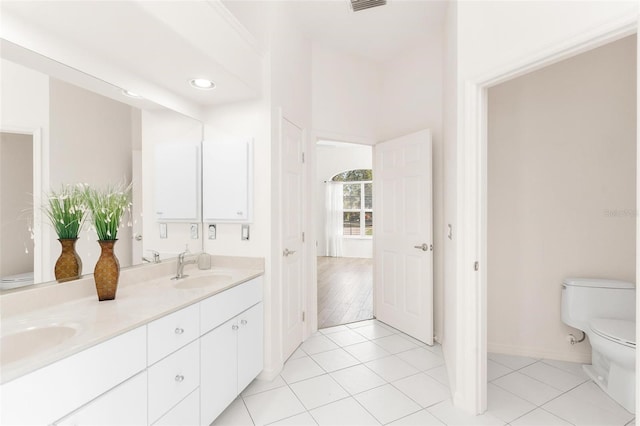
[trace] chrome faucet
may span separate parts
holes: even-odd
[[[143,262],[152,263],[156,264],[159,263],[160,263],[160,254],[158,251],[152,250],[148,250],[152,255],[153,257],[150,259],[143,256],[142,258]]]
[[[178,255],[177,264],[177,269],[176,276],[171,279],[176,280],[182,279],[188,277],[188,275],[183,274],[184,266],[187,264],[193,264],[197,263],[197,259],[194,259],[186,261],[184,259],[185,255],[189,252],[185,251],[186,252],[183,252]]]

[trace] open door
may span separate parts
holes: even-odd
[[[419,132],[377,144],[375,148],[374,165],[374,250],[375,314],[378,319],[427,344],[433,344],[433,236],[432,203],[432,143],[430,130],[424,130]]]

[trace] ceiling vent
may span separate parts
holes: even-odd
[[[374,7],[386,5],[387,0],[350,0],[352,10],[355,12],[367,9]]]

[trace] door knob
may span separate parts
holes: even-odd
[[[427,251],[432,250],[432,246],[430,246],[425,243],[422,243],[424,244],[418,246],[414,246],[414,248],[419,249],[423,251]]]
[[[285,250],[283,252],[283,256],[288,257],[286,256],[292,255],[297,251],[292,251],[287,248],[285,248]]]

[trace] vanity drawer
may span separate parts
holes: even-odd
[[[148,324],[148,365],[152,365],[161,359],[185,345],[199,337],[199,305],[196,303]]]
[[[205,300],[200,303],[200,314],[201,336],[254,305],[262,301],[263,295],[263,277],[261,276],[247,282],[215,295]]]
[[[199,341],[194,341],[185,347],[165,358],[148,369],[148,392],[149,422],[153,423],[198,387],[199,383],[199,351]]]

